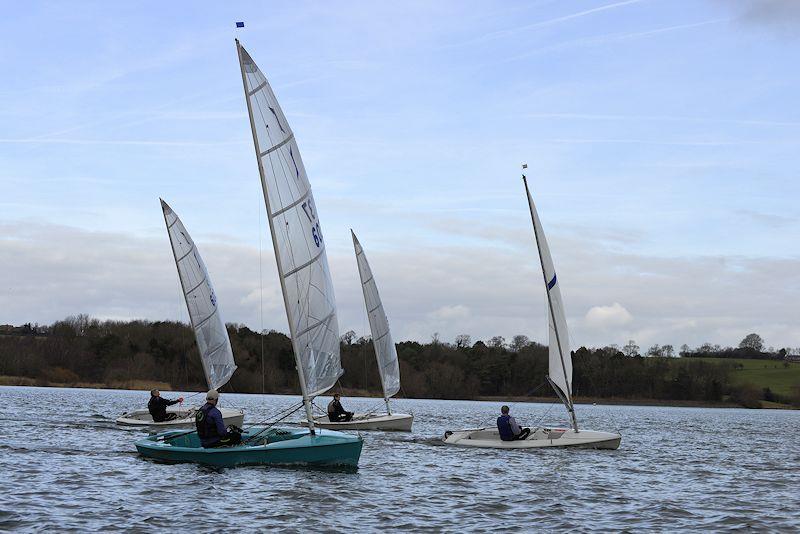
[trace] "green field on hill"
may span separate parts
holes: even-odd
[[[712,362],[728,362],[741,367],[731,370],[730,375],[731,381],[737,385],[749,384],[759,389],[768,388],[774,393],[786,396],[790,395],[792,386],[800,386],[800,363],[790,362],[786,368],[783,361],[771,360],[727,358],[696,358]]]

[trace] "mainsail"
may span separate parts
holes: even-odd
[[[575,427],[574,414],[572,407],[572,363],[567,326],[562,298],[552,258],[546,238],[526,180],[523,176],[543,273],[548,300],[549,350],[549,378],[552,384],[558,389],[561,396],[571,413]]]
[[[227,331],[218,309],[217,299],[206,268],[192,240],[182,222],[166,202],[160,201],[176,265],[200,355],[204,372],[209,389],[219,389],[228,382],[237,367],[235,363]]]
[[[303,395],[308,400],[332,387],[343,373],[340,362],[339,332],[334,294],[325,249],[325,243],[311,189],[294,135],[268,82],[251,57],[237,40],[237,48],[267,211],[295,356]]]
[[[387,318],[378,291],[377,286],[362,247],[355,234],[351,231],[363,293],[380,376],[385,398],[388,406],[388,399],[397,393],[400,388],[400,378],[399,365],[395,345],[392,339]]]

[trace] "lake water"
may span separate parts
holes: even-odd
[[[195,531],[284,529],[288,531],[377,530],[430,531],[481,530],[678,530],[800,530],[800,411],[578,405],[577,414],[582,428],[621,431],[623,438],[619,451],[549,449],[529,451],[477,450],[445,446],[439,442],[444,431],[493,422],[500,403],[463,401],[397,400],[397,411],[413,411],[415,418],[413,433],[364,433],[364,448],[357,472],[288,468],[251,467],[219,470],[189,464],[165,466],[139,457],[132,442],[145,433],[116,427],[113,419],[125,410],[146,404],[147,392],[9,387],[0,387],[0,467],[3,483],[0,505],[0,530],[143,530]],[[297,397],[223,394],[228,404],[246,408],[245,426],[298,401]],[[566,411],[559,405],[514,403],[511,413],[528,425],[540,421],[564,424]],[[344,398],[346,409],[374,407],[376,400]]]

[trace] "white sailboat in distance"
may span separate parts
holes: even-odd
[[[560,288],[547,241],[524,174],[523,178],[532,220],[543,276],[548,303],[549,345],[549,373],[546,378],[564,404],[570,416],[572,428],[539,427],[532,429],[529,436],[525,439],[512,441],[502,441],[497,428],[483,428],[446,432],[443,440],[446,444],[472,447],[520,449],[550,447],[578,447],[604,449],[617,449],[621,441],[621,434],[579,429],[572,396],[572,363],[566,319]]]
[[[197,344],[208,389],[219,389],[226,385],[237,368],[227,331],[218,309],[217,300],[208,272],[194,242],[180,219],[165,201],[160,200],[163,214],[184,297]],[[119,424],[126,426],[143,426],[155,428],[194,428],[196,408],[169,407],[167,413],[176,415],[173,419],[156,423],[147,409],[140,409],[125,413],[115,421]],[[242,409],[220,408],[225,425],[242,426],[244,417]]]
[[[352,238],[371,332],[386,409],[386,413],[357,413],[347,422],[331,422],[327,414],[315,418],[314,422],[318,427],[346,430],[385,430],[410,431],[413,423],[413,414],[392,413],[389,399],[400,391],[400,372],[396,348],[392,338],[387,319],[373,274],[361,245],[353,231],[351,230]]]

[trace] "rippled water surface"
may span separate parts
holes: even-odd
[[[113,419],[125,410],[146,404],[148,393],[127,391],[0,387],[0,468],[3,474],[0,529],[105,530],[248,530],[274,528],[290,530],[412,530],[653,529],[800,529],[800,412],[763,410],[578,405],[577,412],[583,428],[622,431],[623,441],[618,451],[545,449],[532,451],[478,450],[444,446],[439,442],[444,430],[471,427],[493,421],[499,403],[461,401],[397,400],[398,411],[413,411],[415,418],[413,433],[367,432],[357,472],[288,468],[251,467],[217,470],[190,464],[166,465],[139,458],[132,442],[145,433],[116,427]],[[296,397],[224,394],[227,404],[246,408],[245,426],[297,401]],[[563,424],[565,412],[559,405],[513,403],[511,412],[528,425],[540,421]],[[345,407],[362,410],[376,405],[375,400],[345,398]]]

